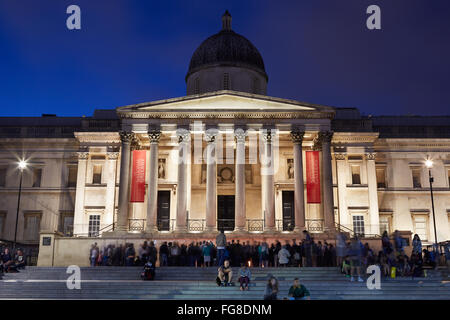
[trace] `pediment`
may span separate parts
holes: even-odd
[[[118,116],[125,117],[133,117],[131,114],[135,113],[137,117],[142,117],[142,114],[149,113],[147,114],[157,113],[186,114],[198,112],[203,114],[206,113],[238,113],[242,114],[249,113],[300,113],[304,112],[308,113],[312,112],[316,114],[317,112],[330,113],[334,114],[334,108],[330,107],[309,104],[291,100],[231,91],[220,91],[199,95],[195,95],[132,105],[117,108]]]

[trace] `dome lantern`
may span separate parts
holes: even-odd
[[[230,13],[226,10],[222,17],[222,30],[232,31],[231,26],[232,18]]]
[[[232,30],[231,27],[232,18],[228,10],[222,16],[222,29],[217,33],[204,40],[192,55],[186,77],[187,91],[187,95],[224,90],[231,90],[259,94],[266,94],[267,83],[268,79],[265,69],[263,60],[258,50],[248,39]]]

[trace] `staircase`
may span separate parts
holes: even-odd
[[[285,297],[294,278],[298,277],[311,293],[311,298],[320,300],[327,299],[337,300],[346,299],[395,299],[410,300],[419,299],[436,300],[441,299],[450,300],[450,278],[444,277],[439,271],[429,272],[427,278],[413,278],[382,279],[381,290],[369,290],[364,282],[352,282],[341,274],[337,268],[252,268],[252,281],[249,291],[241,292],[235,280],[236,287],[218,287],[214,281],[217,274],[217,268],[169,267],[156,268],[156,281],[144,281],[140,280],[141,267],[109,267],[81,268],[81,290],[68,290],[65,282],[69,276],[64,267],[29,267],[19,273],[6,273],[0,281],[0,299],[181,299],[248,300],[261,300],[269,275],[273,275],[278,278],[280,287],[279,299]],[[233,268],[233,272],[236,276],[239,268]]]

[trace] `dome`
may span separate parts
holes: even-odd
[[[247,68],[257,72],[267,80],[268,78],[265,69],[263,60],[258,50],[249,40],[242,36],[231,30],[231,15],[226,11],[222,18],[222,22],[223,26],[221,31],[211,36],[201,43],[201,44],[195,51],[191,59],[188,72],[187,71],[186,80],[192,74],[202,69],[218,66],[230,66],[242,68]]]

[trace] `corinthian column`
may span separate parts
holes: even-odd
[[[294,196],[295,218],[295,226],[294,231],[299,232],[305,230],[305,218],[304,195],[304,182],[303,175],[302,152],[302,144],[304,132],[296,128],[291,132],[291,138],[293,143],[294,165]]]
[[[261,177],[262,189],[265,194],[264,197],[264,218],[265,226],[264,231],[275,231],[275,203],[274,199],[275,195],[274,182],[274,167],[273,146],[272,144],[273,134],[270,129],[262,135],[264,142],[264,155],[263,160],[261,164]]]
[[[206,184],[206,231],[214,231],[216,224],[217,193],[217,168],[216,164],[217,160],[216,149],[216,140],[218,131],[213,129],[208,129],[205,134],[205,140],[207,141],[206,154],[206,173],[207,177]]]
[[[130,132],[121,131],[120,135],[122,143],[121,152],[120,177],[119,190],[119,196],[117,224],[117,231],[127,231],[128,227],[128,212],[129,190],[130,188],[129,183],[130,173],[131,143],[133,139],[134,134]]]
[[[157,207],[158,185],[158,144],[160,139],[161,133],[159,130],[150,130],[148,133],[150,144],[150,158],[148,172],[148,191],[147,208],[146,231],[149,232],[157,232]]]
[[[190,132],[187,130],[182,130],[178,129],[177,133],[179,145],[178,158],[178,176],[177,199],[176,232],[187,232],[187,165],[190,160]]]
[[[335,229],[334,214],[333,187],[332,182],[331,154],[331,141],[333,133],[329,131],[320,131],[318,137],[318,145],[322,150],[322,173],[323,181],[322,185],[324,218],[324,224],[326,229]]]
[[[243,129],[235,129],[236,153],[235,176],[235,211],[236,231],[241,231],[245,230],[246,218],[246,207],[245,184],[245,142],[246,134]]]

